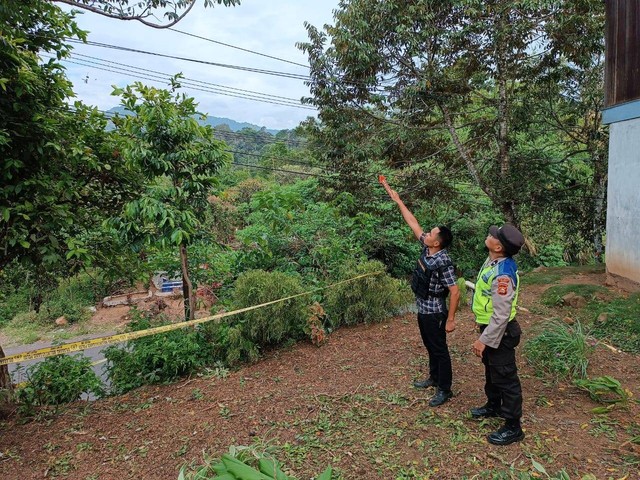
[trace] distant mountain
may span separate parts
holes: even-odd
[[[241,130],[244,128],[249,128],[253,130],[259,131],[263,129],[267,132],[273,135],[277,134],[280,131],[275,129],[270,129],[246,122],[239,122],[235,120],[223,117],[207,116],[207,120],[203,123],[216,127],[222,125],[227,125],[231,131],[236,132]],[[107,112],[124,114],[127,110],[121,106],[117,106],[108,110]]]

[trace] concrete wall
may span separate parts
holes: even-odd
[[[609,162],[608,167],[608,181],[606,255],[607,272],[614,278],[619,276],[621,280],[627,279],[640,284],[640,118],[610,124]]]

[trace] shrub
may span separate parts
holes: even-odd
[[[386,274],[384,265],[376,261],[370,261],[355,266],[344,268],[338,280],[346,280],[364,274],[378,272],[382,273],[338,285],[326,290],[324,306],[332,327],[336,328],[342,325],[379,322],[398,312],[414,299],[410,290],[404,282],[392,278]]]
[[[306,334],[314,345],[319,346],[325,343],[328,338],[324,325],[326,317],[326,313],[323,308],[318,302],[315,302],[309,306],[309,314],[305,328],[305,332]]]
[[[14,289],[9,287],[8,291],[4,291],[4,288],[0,289],[0,326],[4,325],[17,315],[29,309],[30,305],[30,289],[26,286],[25,286]],[[0,287],[5,287],[5,284],[0,284]]]
[[[539,251],[536,259],[541,266],[550,267],[557,267],[566,266],[567,264],[564,258],[564,246],[561,244],[554,243],[550,244],[544,244]]]
[[[49,287],[50,276],[48,275],[40,282],[35,282],[36,278],[30,270],[16,261],[12,261],[9,265],[0,270],[0,326],[12,320],[15,316],[32,308],[32,298],[36,291]]]
[[[103,350],[108,363],[105,368],[110,380],[112,393],[119,394],[146,384],[167,383],[192,372],[204,365],[213,361],[213,347],[200,328],[187,327],[183,329],[141,338],[128,342],[124,348],[113,346]],[[162,325],[162,322],[155,322],[138,311],[134,311],[132,315],[133,320],[129,326],[128,331],[138,331]]]
[[[238,315],[233,323],[241,327],[242,334],[247,339],[261,347],[279,344],[286,340],[303,338],[308,315],[307,306],[311,299],[307,296],[302,296]],[[233,294],[233,309],[239,309],[268,302],[301,293],[303,289],[298,278],[279,272],[268,272],[260,270],[254,270],[242,274],[238,277]]]
[[[571,326],[555,321],[548,323],[540,334],[527,342],[524,347],[524,354],[528,361],[534,368],[538,375],[549,375],[555,379],[562,377],[567,378],[585,378],[587,373],[588,359],[594,348],[587,342],[587,335],[579,321]]]
[[[63,316],[71,323],[87,320],[90,318],[91,314],[88,308],[88,304],[66,296],[53,297],[51,300],[44,302],[40,310],[37,315],[38,322],[42,324],[50,323],[59,317]]]
[[[38,322],[42,324],[52,323],[57,318],[63,316],[71,323],[87,320],[91,315],[88,307],[93,305],[107,294],[109,285],[104,276],[97,272],[91,274],[85,272],[72,277],[61,280],[55,289],[47,292],[36,316]],[[23,311],[28,311],[30,305],[26,302],[23,306]]]
[[[51,405],[56,406],[79,399],[83,393],[92,394],[100,398],[104,393],[101,381],[92,368],[91,359],[82,355],[59,355],[44,360],[27,368],[26,373],[26,381],[23,386],[18,389],[16,393],[21,412],[28,414],[33,412],[34,407]]]

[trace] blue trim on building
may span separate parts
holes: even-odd
[[[640,118],[640,99],[617,105],[607,108],[602,111],[602,123],[606,125],[607,124],[615,123],[636,118]]]

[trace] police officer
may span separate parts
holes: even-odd
[[[429,406],[436,407],[448,401],[453,395],[451,390],[452,380],[452,366],[446,339],[446,335],[455,329],[455,315],[459,299],[459,289],[456,283],[455,270],[447,251],[452,239],[452,232],[445,226],[435,227],[428,231],[423,231],[415,217],[404,204],[397,193],[388,186],[385,182],[381,182],[393,201],[397,204],[404,219],[422,245],[423,249],[412,282],[418,309],[418,323],[422,339],[429,355],[429,376],[424,380],[415,382],[414,387],[419,388],[436,387],[436,392],[429,402]],[[451,293],[450,305],[448,309],[445,298]]]
[[[487,436],[489,443],[496,445],[506,445],[522,440],[525,435],[521,427],[522,405],[522,392],[516,365],[515,348],[520,342],[521,330],[516,318],[516,306],[519,288],[519,278],[516,262],[512,257],[519,252],[525,240],[521,232],[511,224],[506,224],[501,227],[491,226],[484,242],[490,254],[478,274],[472,305],[473,312],[481,334],[473,345],[473,352],[482,359],[485,369],[485,392],[488,400],[484,406],[471,409],[472,418],[501,417],[505,419],[505,426]]]

